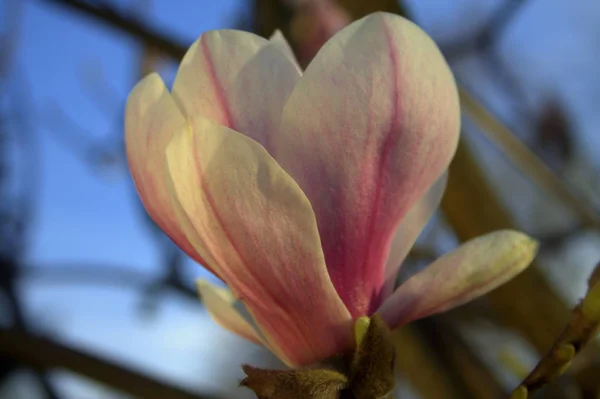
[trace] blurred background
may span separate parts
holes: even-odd
[[[554,341],[587,288],[587,278],[600,258],[600,74],[600,3],[596,1],[527,0],[186,0],[0,0],[0,398],[28,399],[179,398],[252,398],[250,393],[237,387],[243,362],[265,367],[281,366],[268,352],[214,325],[193,288],[196,278],[216,279],[177,249],[148,218],[131,183],[123,148],[123,112],[127,94],[143,75],[157,70],[170,85],[186,48],[205,30],[228,28],[245,29],[267,37],[278,28],[289,38],[302,66],[307,64],[323,42],[344,25],[378,9],[402,14],[414,21],[434,38],[447,58],[463,91],[463,134],[440,211],[423,234],[403,268],[402,279],[462,241],[498,228],[517,227],[542,241],[539,258],[527,272],[485,297],[444,315],[420,321],[395,332],[398,351],[399,398],[502,398],[516,386]],[[600,399],[600,346],[592,342],[565,375],[539,394],[540,398]]]

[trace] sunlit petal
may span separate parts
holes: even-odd
[[[386,301],[378,311],[392,328],[426,316],[445,311],[465,303],[488,292],[509,280],[529,266],[537,251],[538,243],[523,233],[510,230],[502,230],[479,237],[469,241],[454,251],[438,259],[424,270],[411,277],[396,290]]]
[[[177,133],[167,150],[167,164],[170,177],[170,189],[181,204],[194,229],[187,232],[188,237],[202,255],[215,260],[218,273],[253,316],[270,345],[290,365],[309,365],[348,348],[352,339],[352,325],[350,315],[334,289],[326,269],[313,211],[308,200],[294,181],[259,144],[241,134],[203,118],[192,118],[186,128]]]
[[[282,108],[301,74],[296,64],[282,49],[281,38],[272,42],[251,33],[231,30],[221,30],[206,32],[192,45],[182,61],[173,86],[173,95],[187,117],[201,116],[242,133],[257,141],[269,150],[272,135],[277,134]]]
[[[199,280],[197,283],[197,288],[205,306],[215,321],[224,328],[259,345],[265,345],[258,333],[254,328],[235,308],[235,304],[236,300],[230,292],[225,288],[215,286],[205,281]]]
[[[128,98],[125,117],[125,134],[127,156],[131,173],[138,191],[148,213],[173,241],[177,244],[191,257],[212,271],[207,261],[198,254],[182,232],[180,224],[186,222],[176,219],[174,206],[178,205],[172,203],[166,183],[166,177],[164,168],[166,147],[175,132],[181,129],[185,122],[184,118],[177,107],[159,75],[154,73],[148,76],[136,85]]]
[[[451,71],[433,41],[417,26],[397,15],[377,13],[355,22],[334,36],[323,48],[308,67],[286,104],[283,112],[281,132],[277,138],[274,155],[278,161],[294,178],[309,198],[315,212],[328,268],[335,287],[352,314],[358,316],[370,313],[377,308],[381,300],[385,266],[394,232],[411,207],[440,176],[447,167],[457,145],[460,119],[457,91]]]

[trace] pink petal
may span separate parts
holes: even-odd
[[[208,262],[199,255],[181,231],[180,223],[175,215],[177,204],[172,203],[166,183],[166,176],[164,168],[165,156],[165,150],[174,133],[184,126],[185,120],[172,98],[159,75],[154,73],[148,76],[136,85],[128,98],[125,117],[125,134],[127,156],[132,176],[141,199],[147,211],[152,218],[168,236],[192,258],[213,272]]]
[[[457,145],[460,120],[457,91],[452,74],[437,47],[429,37],[411,22],[393,14],[377,13],[355,22],[334,36],[323,48],[310,65],[290,96],[283,112],[281,130],[275,146],[275,158],[293,176],[310,200],[315,212],[329,273],[338,292],[354,317],[372,313],[379,306],[384,277],[384,270],[394,232],[415,201],[436,181],[447,167]]]
[[[502,230],[485,235],[469,241],[454,251],[438,259],[424,270],[416,274],[404,283],[389,297],[378,311],[392,329],[417,319],[448,310],[472,300],[490,291],[509,280],[522,271],[531,263],[537,251],[538,245],[536,241],[522,233],[509,230]]]
[[[273,34],[269,39],[269,41],[285,54],[296,67],[301,74],[301,69],[297,62],[296,58],[290,45],[280,30],[276,30]]]
[[[262,339],[252,326],[234,307],[236,300],[233,296],[227,289],[214,286],[205,281],[197,281],[198,290],[208,311],[216,322],[224,328],[233,332],[238,335],[259,345],[265,345]]]
[[[193,226],[193,230],[185,232],[199,253],[215,260],[215,267],[236,298],[243,302],[260,327],[269,344],[284,361],[291,365],[306,365],[318,362],[352,345],[352,324],[350,315],[333,287],[326,268],[313,212],[308,200],[294,181],[259,144],[241,134],[203,118],[191,118],[188,126],[176,134],[167,150],[167,161],[172,195],[178,199]]]
[[[387,298],[394,290],[398,272],[403,262],[423,229],[438,208],[446,187],[447,177],[447,173],[444,173],[432,187],[412,206],[410,210],[402,220],[395,233],[392,241],[391,248],[385,267],[385,286],[383,295],[383,299]]]
[[[269,150],[271,136],[277,133],[283,106],[301,74],[295,62],[286,55],[280,38],[271,42],[254,34],[231,30],[221,30],[206,32],[192,45],[183,59],[174,83],[172,94],[188,117],[201,116],[240,132],[250,137]]]

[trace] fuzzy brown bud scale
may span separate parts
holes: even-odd
[[[270,370],[260,369],[245,365],[243,369],[247,376],[240,384],[253,390],[259,399],[385,399],[392,392],[396,380],[394,371],[395,351],[389,328],[383,320],[377,314],[370,318],[366,331],[357,331],[357,345],[353,354],[338,370],[331,368],[318,368],[294,370]]]

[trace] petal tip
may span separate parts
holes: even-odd
[[[278,29],[277,28],[269,38],[269,41],[272,41],[285,40],[285,38],[281,30]]]
[[[202,292],[206,290],[210,285],[206,280],[202,279],[197,279],[195,284],[196,288],[197,291],[200,296],[202,296]]]
[[[523,269],[529,266],[537,254],[540,245],[538,241],[530,236],[522,232],[514,230],[505,230],[501,232],[504,237],[497,237],[504,240],[511,242],[514,249],[518,254],[518,260],[516,263],[519,269]]]
[[[146,95],[150,96],[154,98],[158,98],[166,89],[164,82],[161,77],[157,72],[152,72],[139,81],[134,87],[130,93],[129,98],[131,98],[142,93]]]
[[[540,245],[538,241],[531,237],[524,234],[523,235],[521,244],[523,253],[522,266],[523,269],[529,266],[537,255]]]
[[[126,122],[129,122],[135,119],[146,116],[149,108],[156,104],[165,94],[168,90],[159,74],[154,71],[146,76],[135,85],[131,91],[127,99],[126,112],[125,114]]]

